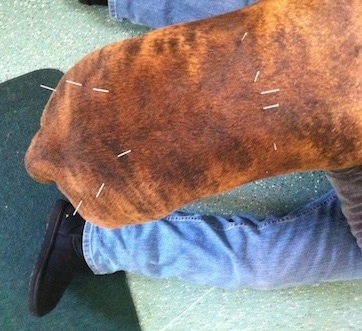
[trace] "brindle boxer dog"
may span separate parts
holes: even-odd
[[[362,0],[264,0],[242,10],[204,20],[157,30],[140,37],[111,44],[86,56],[66,73],[51,97],[41,119],[41,127],[31,143],[25,159],[26,169],[33,178],[41,182],[55,182],[83,217],[99,226],[114,227],[161,218],[190,201],[225,191],[254,180],[290,172],[317,169],[340,169],[362,164],[362,107],[361,88],[362,66]]]

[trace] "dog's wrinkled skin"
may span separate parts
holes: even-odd
[[[82,201],[79,211],[84,218],[100,226],[113,227],[161,218],[190,201],[228,190],[253,180],[289,172],[317,169],[340,169],[362,164],[362,105],[361,88],[362,66],[362,0],[263,0],[243,10],[193,23],[178,25],[154,31],[144,36],[112,44],[90,54],[77,63],[61,80],[45,109],[41,122],[41,127],[30,145],[25,161],[27,170],[34,179],[43,182],[55,182],[75,206]],[[279,92],[263,95],[259,92],[280,88]],[[92,87],[108,89],[109,93],[93,91]],[[262,110],[266,105],[280,104],[277,108]],[[82,87],[69,84],[66,80],[82,83]],[[130,153],[120,158],[116,155],[131,149]],[[97,199],[97,193],[102,183],[104,187]],[[261,74],[254,83],[257,70]]]

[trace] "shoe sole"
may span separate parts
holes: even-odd
[[[64,211],[69,204],[66,200],[57,200],[53,208],[48,221],[42,245],[30,277],[28,297],[28,304],[30,312],[34,315],[39,317],[43,316],[53,309],[53,307],[45,311],[41,310],[38,304],[37,298],[39,297],[39,288],[44,271],[47,265],[50,254],[53,248],[54,241],[62,220],[62,216]]]

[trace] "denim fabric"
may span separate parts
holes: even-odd
[[[216,0],[132,0],[109,0],[108,4],[110,16],[116,20],[122,20],[126,18],[133,23],[145,25],[153,28],[157,28],[178,23],[192,21],[220,14],[232,11],[256,2],[255,0],[230,0],[226,1]]]
[[[228,220],[221,217],[194,215],[177,212],[164,219],[140,225],[127,226],[114,230],[105,229],[86,223],[83,235],[83,248],[86,261],[95,274],[107,274],[122,270],[145,275],[155,278],[176,277],[192,283],[205,284],[228,288],[243,287],[262,289],[274,289],[306,284],[362,278],[362,253],[355,240],[341,211],[339,201],[333,191],[319,199],[282,218],[270,216],[261,222],[249,215],[235,216]]]

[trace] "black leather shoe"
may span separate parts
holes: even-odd
[[[79,0],[80,3],[90,5],[103,5],[107,6],[108,4],[108,0]]]
[[[73,215],[74,209],[69,202],[62,200],[58,200],[55,205],[50,216],[41,249],[36,262],[31,276],[29,288],[29,308],[32,314],[39,317],[43,316],[51,311],[57,304],[61,298],[64,292],[72,280],[76,272],[82,269],[88,268],[83,256],[82,249],[82,235],[85,222],[79,214]]]

